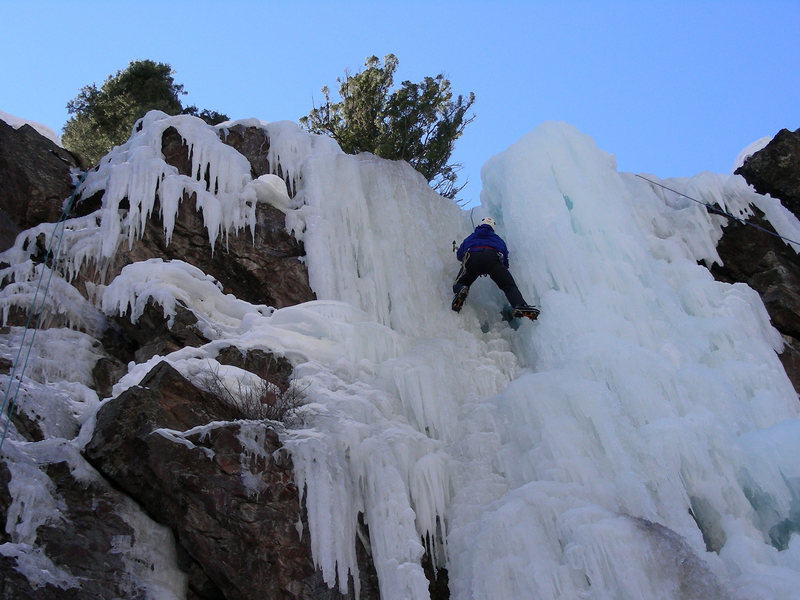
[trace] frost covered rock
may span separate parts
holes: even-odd
[[[744,282],[758,292],[769,314],[772,324],[782,335],[785,345],[780,357],[785,369],[795,388],[800,394],[800,260],[796,252],[780,239],[756,228],[734,221],[726,227],[717,247],[722,263],[713,265],[710,270],[717,280],[729,283]],[[750,218],[749,222],[763,228],[773,230],[763,216],[757,214]]]
[[[270,138],[263,129],[256,127],[249,127],[242,124],[224,128],[220,133],[220,140],[233,147],[248,159],[252,169],[253,176],[257,177],[267,174],[274,173],[279,177],[283,178],[283,171],[280,164],[275,164],[273,170],[269,160]]]
[[[793,132],[783,128],[766,146],[746,159],[741,167],[737,168],[735,173],[741,175],[761,194],[768,194],[776,198],[780,198],[785,206],[796,215],[800,215],[800,129]]]
[[[43,347],[34,348],[34,376],[24,390],[43,399],[52,389],[75,415],[69,428],[59,418],[42,420],[41,441],[32,442],[11,423],[8,494],[0,487],[0,502],[8,506],[2,569],[32,563],[68,596],[73,576],[42,550],[43,523],[56,528],[65,479],[46,470],[45,449],[82,448],[109,481],[144,510],[129,558],[146,548],[173,550],[158,560],[159,575],[132,578],[136,589],[161,584],[170,592],[150,596],[174,600],[254,598],[338,598],[360,587],[361,598],[515,600],[521,598],[794,599],[800,578],[797,510],[798,397],[776,356],[783,343],[758,295],[747,285],[715,282],[705,266],[717,262],[726,219],[685,198],[691,196],[748,218],[761,211],[780,234],[800,240],[800,223],[779,201],[753,192],[740,177],[708,174],[668,182],[678,193],[617,170],[613,158],[570,125],[547,122],[485,165],[479,214],[492,214],[513,251],[512,271],[527,297],[543,308],[540,320],[512,329],[500,319],[500,293],[490,283],[478,281],[464,312],[451,312],[449,284],[457,269],[449,242],[471,231],[472,216],[436,194],[409,165],[364,154],[350,157],[291,123],[236,122],[214,128],[191,117],[153,113],[87,177],[81,215],[70,221],[57,293],[71,309],[63,319],[103,345],[111,360],[91,346],[62,365]],[[210,372],[247,388],[277,356],[276,390],[290,377],[305,390],[292,427],[257,423],[204,389],[202,377]],[[270,255],[259,230],[263,210],[272,211],[275,230],[292,229],[305,246],[309,279],[318,300],[280,307],[303,294],[274,294],[271,272],[235,240]],[[34,271],[31,254],[16,246],[5,254],[15,285]],[[106,359],[105,402],[87,388]],[[0,336],[0,359],[10,355],[14,340]],[[106,277],[80,280],[90,263]],[[41,227],[20,238],[48,240]],[[54,330],[49,340],[81,341]],[[80,288],[86,307],[65,292]],[[130,549],[121,533],[114,551]]]
[[[78,167],[78,163],[74,156],[26,124],[16,129],[0,118],[0,207],[0,250],[9,247],[18,232],[43,222],[56,222],[61,212],[63,203],[72,193],[74,185],[70,170]]]
[[[41,327],[3,454],[6,478],[0,477],[0,513],[8,531],[0,556],[3,598],[249,598],[253,597],[340,598],[315,570],[292,466],[275,433],[259,423],[236,421],[243,414],[200,390],[163,363],[145,381],[104,406],[93,440],[94,459],[127,494],[115,491],[100,477],[73,482],[74,470],[91,470],[76,451],[91,436],[98,399],[110,397],[114,386],[135,364],[206,343],[233,323],[216,323],[220,309],[237,324],[248,310],[266,317],[276,308],[312,300],[301,244],[286,231],[285,216],[305,142],[295,144],[296,124],[274,124],[271,141],[262,127],[232,125],[218,131],[192,119],[178,119],[139,130],[136,140],[112,156],[88,177],[89,190],[68,221],[61,256],[64,268],[55,273]],[[45,222],[4,255],[3,308],[7,322],[23,325],[39,276],[52,274],[40,264],[56,230]],[[256,372],[272,368],[277,389],[285,389],[293,365],[255,348],[246,352],[221,344],[214,363]],[[374,570],[360,544],[361,598],[378,598]],[[10,363],[18,349],[22,326],[1,335],[3,364]],[[72,452],[73,461],[65,471],[39,449],[64,445]],[[169,525],[167,529],[139,511],[136,528],[130,525],[134,500]],[[120,402],[129,410],[130,421],[103,418]],[[118,277],[127,267],[143,274],[136,280]],[[172,265],[168,279],[156,281],[166,263]],[[89,572],[98,565],[109,570],[103,578]],[[70,338],[61,324],[82,330]],[[115,556],[113,561],[90,555],[94,551]],[[166,549],[147,558],[150,546]],[[27,198],[15,198],[17,206],[27,206]],[[147,463],[169,457],[160,467]],[[136,573],[137,564],[149,573]]]
[[[727,282],[743,282],[759,292],[773,324],[783,337],[785,346],[780,358],[796,390],[800,391],[800,259],[795,251],[783,240],[760,229],[748,226],[738,221],[730,221],[716,247],[722,262],[710,268],[716,279]],[[793,132],[783,129],[762,149],[749,156],[735,173],[740,175],[761,194],[768,194],[780,200],[784,206],[800,218],[800,130]],[[750,223],[774,233],[774,228],[757,209],[754,215],[748,219]]]
[[[117,358],[126,363],[133,360],[137,363],[145,362],[157,354],[163,356],[184,347],[197,347],[209,341],[198,328],[198,319],[191,311],[180,305],[175,307],[175,315],[170,320],[165,316],[163,307],[150,300],[146,303],[143,313],[134,320],[126,316],[113,318],[114,325],[108,330],[104,339],[104,347],[114,352]]]
[[[197,194],[184,191],[174,213],[165,220],[166,208],[161,200],[155,200],[150,218],[143,225],[140,238],[133,238],[127,251],[114,253],[104,275],[109,282],[128,264],[153,258],[180,259],[199,268],[219,281],[225,292],[255,304],[265,304],[278,308],[311,300],[314,296],[309,285],[307,271],[301,259],[305,253],[303,245],[286,231],[284,212],[267,202],[254,202],[251,228],[230,231],[220,237],[212,236],[209,230],[208,215],[199,202]],[[175,127],[166,127],[160,141],[165,164],[175,168],[180,176],[202,180],[204,186],[215,187],[207,180],[211,172],[208,168],[195,172],[198,149],[190,147]],[[245,137],[237,127],[238,135],[252,165],[247,170],[257,176],[266,176],[260,171],[268,165],[269,143],[263,141],[265,135],[262,130],[249,128]],[[96,210],[105,190],[93,194],[78,205],[83,214]],[[253,147],[257,136],[262,137],[261,155]],[[245,157],[219,142],[247,164]],[[284,191],[283,195],[288,201],[288,193]],[[277,204],[286,204],[280,198]]]
[[[24,452],[5,447],[5,461],[0,467],[0,516],[6,524],[6,534],[1,537],[0,556],[0,597],[17,600],[66,600],[130,598],[174,598],[185,590],[186,577],[178,568],[171,532],[149,520],[129,498],[113,488],[84,461],[73,447],[61,440],[50,439],[27,445]]]
[[[219,248],[213,253],[203,228],[202,219],[195,209],[191,200],[186,198],[179,209],[173,234],[169,244],[165,242],[162,225],[158,217],[148,221],[141,239],[136,241],[130,251],[117,253],[111,260],[108,273],[109,280],[128,264],[156,257],[167,259],[179,259],[194,265],[213,277],[222,284],[224,292],[254,304],[264,304],[278,308],[304,302],[313,299],[306,269],[300,258],[305,254],[302,245],[284,230],[284,215],[272,206],[260,205],[256,208],[256,231],[254,239],[249,232],[230,237],[225,248]]]
[[[160,522],[173,530],[189,565],[189,586],[199,598],[225,598],[229,600],[257,598],[316,598],[314,594],[328,589],[314,571],[309,541],[289,456],[281,447],[276,431],[262,422],[235,420],[242,415],[216,397],[196,388],[166,363],[161,363],[138,385],[105,404],[98,413],[95,433],[85,452],[98,469]]]

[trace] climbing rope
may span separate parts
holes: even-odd
[[[775,232],[731,214],[706,202],[698,200],[679,191],[657,182],[638,174],[634,174],[638,177],[652,184],[670,191],[704,206],[711,212],[717,214],[733,219],[744,225],[752,227],[773,236],[785,241],[796,245],[800,247],[800,242],[782,236]]]
[[[86,175],[85,171],[81,176],[73,193],[64,207],[55,226],[53,234],[50,239],[35,292],[23,331],[19,349],[11,371],[0,411],[6,418],[0,441],[0,452],[6,439],[13,409],[18,397],[22,380],[33,345],[37,329],[38,329],[55,267],[59,254],[65,228],[65,223],[72,208],[73,202]],[[11,390],[15,383],[15,375],[26,343],[26,339],[29,329],[31,333],[30,340],[16,383],[16,388],[12,398]],[[46,270],[49,273],[40,304],[37,311],[36,305]],[[55,253],[52,252],[52,246],[57,237]],[[47,263],[52,254],[51,267],[47,269]],[[36,314],[35,322],[31,328],[31,321]]]

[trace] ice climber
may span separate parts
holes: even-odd
[[[509,270],[508,251],[505,241],[494,230],[496,223],[492,217],[486,217],[462,243],[457,250],[456,257],[461,263],[461,268],[453,285],[454,298],[452,302],[452,310],[459,312],[468,295],[471,284],[481,275],[488,275],[504,293],[513,310],[513,317],[526,316],[534,320],[540,312],[537,308],[526,303]]]

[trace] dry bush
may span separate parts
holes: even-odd
[[[241,412],[243,418],[253,420],[270,420],[288,423],[296,411],[304,402],[304,392],[294,382],[290,382],[286,389],[282,389],[276,384],[269,381],[274,363],[270,363],[264,373],[258,375],[258,382],[254,385],[246,382],[244,378],[240,378],[233,384],[228,383],[220,376],[218,368],[211,368],[202,382],[204,388]]]

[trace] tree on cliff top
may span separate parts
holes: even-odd
[[[226,116],[206,109],[198,113],[196,106],[183,107],[180,98],[185,92],[182,85],[174,82],[170,65],[149,60],[131,62],[126,69],[108,77],[99,90],[95,84],[84,86],[76,98],[69,101],[67,105],[68,112],[73,115],[64,126],[62,142],[67,149],[83,156],[94,164],[114,146],[124,143],[129,138],[133,124],[150,110],[160,110],[168,114],[193,114],[213,124],[227,120]]]
[[[452,198],[465,186],[456,186],[457,172],[462,166],[456,163],[448,163],[456,141],[468,124],[474,120],[474,115],[466,115],[476,98],[472,92],[466,99],[460,95],[453,99],[450,83],[442,74],[426,78],[417,84],[405,80],[397,90],[390,92],[398,60],[392,53],[384,56],[384,66],[376,56],[366,58],[364,70],[354,75],[346,71],[344,79],[338,77],[340,102],[331,102],[329,87],[323,87],[324,103],[299,120],[301,124],[309,132],[327,134],[334,138],[346,153],[370,152],[387,159],[405,160],[421,173],[436,191],[445,197]]]

